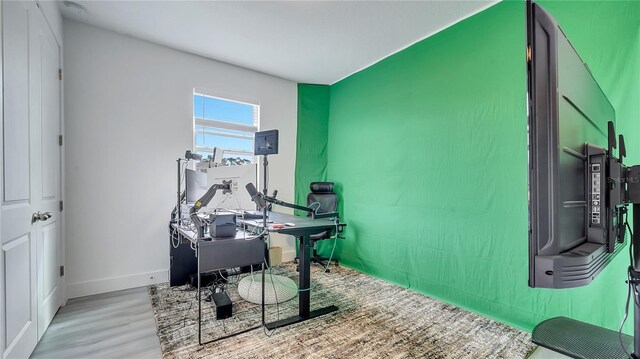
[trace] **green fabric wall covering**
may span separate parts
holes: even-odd
[[[308,181],[311,170],[301,163],[306,158],[321,160],[326,155],[326,179],[335,181],[341,200],[341,215],[348,224],[345,241],[340,242],[337,253],[343,263],[359,270],[527,330],[546,318],[562,315],[615,329],[621,320],[626,292],[624,281],[628,258],[622,254],[588,287],[564,290],[532,289],[528,287],[526,107],[525,30],[524,2],[502,2],[331,86],[329,100],[323,90],[318,102],[329,105],[328,150],[326,154],[299,156],[297,168],[306,170],[295,179]],[[607,94],[617,112],[618,129],[626,134],[629,163],[640,163],[640,2],[539,1],[558,21]],[[321,125],[304,123],[309,119],[325,118],[324,112],[316,110],[323,115],[298,117],[298,150],[305,146],[300,141],[311,136],[304,129]],[[301,86],[300,102],[309,102],[313,94]],[[306,184],[296,185],[297,199],[307,195]]]
[[[330,91],[329,85],[316,85],[298,84],[298,114],[295,180],[295,202],[299,204],[306,204],[306,198],[309,191],[309,183],[316,181],[322,181],[326,180],[327,160],[327,150]],[[307,215],[299,211],[295,212],[299,215]]]

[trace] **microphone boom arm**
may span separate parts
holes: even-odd
[[[313,219],[314,218],[315,220],[315,210],[314,210],[310,208],[290,203],[285,202],[269,196],[262,196],[265,201],[276,205],[294,209],[305,211],[311,213]]]
[[[275,196],[272,197],[258,192],[254,185],[250,183],[246,185],[246,188],[251,197],[252,201],[256,203],[259,208],[264,209],[268,207],[267,203],[281,206],[299,210],[305,211],[311,214],[312,219],[321,218],[338,217],[338,213],[329,213],[317,214],[316,210],[306,207],[282,201],[275,198]]]

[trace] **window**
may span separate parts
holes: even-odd
[[[205,158],[210,157],[215,162],[226,165],[254,163],[253,149],[254,145],[254,134],[258,131],[259,117],[259,105],[232,100],[224,99],[203,94],[194,91],[194,145],[196,153],[201,154]]]

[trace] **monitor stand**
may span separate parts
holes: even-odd
[[[635,260],[630,270],[631,284],[635,287],[632,293],[633,307],[634,337],[624,334],[620,336],[618,332],[564,317],[560,317],[549,319],[538,324],[532,332],[532,340],[535,344],[574,358],[597,359],[603,358],[620,359],[630,358],[627,353],[634,359],[640,359],[640,306],[640,294],[636,294],[640,289],[640,204],[633,203],[633,231],[630,245],[633,245],[633,256]],[[622,348],[623,343],[626,349]]]
[[[564,317],[556,317],[539,323],[534,329],[532,333],[532,342],[540,346],[551,350],[574,358],[597,359],[605,358],[618,359],[616,358],[624,359],[628,358],[622,347],[618,332],[568,318]],[[622,340],[625,345],[628,352],[631,353],[633,346],[633,337],[622,333]]]

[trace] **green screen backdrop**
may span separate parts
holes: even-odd
[[[525,11],[524,2],[502,2],[330,86],[299,85],[298,149],[296,173],[296,200],[304,203],[310,180],[334,180],[341,200],[340,214],[348,226],[337,252],[342,264],[526,330],[548,317],[566,316],[616,330],[622,317],[626,295],[625,274],[628,258],[622,254],[588,287],[562,290],[534,289],[528,288],[527,128],[526,123]],[[616,109],[618,128],[627,138],[628,163],[640,163],[640,2],[624,1],[539,1],[560,24]],[[324,130],[325,140],[318,138]]]
[[[327,164],[327,152],[330,91],[329,86],[319,85],[307,85],[299,84],[298,89],[298,104],[297,145],[295,179],[296,188],[295,193],[295,202],[299,204],[306,204],[306,198],[309,191],[309,183],[317,181],[322,181],[326,178]],[[295,210],[297,215],[307,215],[302,211]]]

